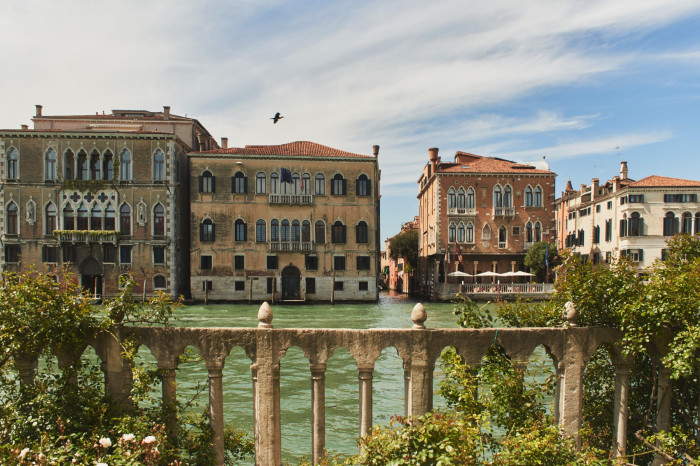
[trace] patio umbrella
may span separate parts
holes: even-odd
[[[454,272],[448,273],[448,276],[453,277],[472,277],[473,275],[460,271],[456,271]]]
[[[513,276],[524,277],[533,277],[536,275],[534,274],[522,271],[518,271],[513,273]]]
[[[485,271],[487,272],[483,272],[476,275],[478,277],[498,277],[502,276],[502,274],[493,272],[491,271]]]

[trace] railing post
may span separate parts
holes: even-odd
[[[660,360],[659,365],[657,381],[657,407],[656,428],[658,432],[670,430],[671,425],[671,403],[672,399],[671,380],[670,376],[671,372]],[[668,463],[658,452],[654,457],[653,466],[660,465]]]
[[[279,373],[280,367],[277,353],[272,335],[272,311],[265,301],[261,306],[258,315],[259,324],[256,334],[256,350],[255,417],[255,426],[256,464],[263,466],[281,466],[281,439]]]
[[[176,398],[176,379],[177,359],[166,361],[158,361],[158,366],[163,376],[161,384],[163,405],[164,405],[166,414],[166,431],[171,443],[176,443],[178,436],[178,424]]]
[[[312,458],[313,464],[317,464],[323,457],[325,448],[325,378],[326,364],[310,364],[311,376],[312,414]]]
[[[374,365],[362,365],[358,367],[359,393],[359,433],[360,437],[367,435],[370,431],[372,427],[372,410],[373,396],[372,389]]]
[[[421,331],[425,330],[424,322],[427,318],[427,314],[422,304],[417,303],[412,311],[411,318],[414,323],[413,329],[419,332],[416,335],[410,366],[410,396],[411,400],[408,414],[415,417],[420,416],[432,410],[433,382],[433,378],[434,362],[429,359],[427,348],[426,339],[427,335]]]
[[[19,373],[20,383],[20,388],[25,388],[34,384],[35,375],[38,364],[38,358],[32,357],[15,356],[14,360]]]
[[[223,390],[222,377],[223,361],[218,359],[206,361],[206,367],[208,371],[209,389],[209,413],[211,426],[213,434],[212,445],[216,465],[224,465],[224,440],[223,436],[224,432],[223,407]]]
[[[566,331],[565,336],[565,350],[563,360],[563,376],[560,391],[560,416],[559,425],[563,427],[565,434],[571,436],[575,439],[577,448],[581,447],[581,439],[579,433],[582,423],[583,381],[583,373],[585,365],[583,355],[576,339],[575,333],[580,330],[576,328],[571,328]]]
[[[616,362],[615,367],[615,390],[614,413],[614,428],[615,436],[613,448],[613,457],[622,457],[626,455],[626,450],[627,430],[629,414],[628,409],[629,395],[630,373],[631,363]]]

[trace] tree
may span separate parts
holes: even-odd
[[[529,249],[525,257],[524,262],[525,266],[531,269],[532,273],[536,275],[538,281],[542,282],[546,281],[547,267],[545,256],[548,244],[549,246],[548,262],[550,270],[554,268],[555,265],[557,265],[558,257],[557,249],[555,245],[544,242],[537,242]]]
[[[417,266],[418,257],[419,235],[417,230],[408,230],[394,236],[390,241],[390,257],[393,259],[397,259],[403,257],[414,270]]]

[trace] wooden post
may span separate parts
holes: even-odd
[[[331,298],[331,304],[334,304],[334,300],[335,282],[335,272],[334,271],[332,275],[332,279]]]

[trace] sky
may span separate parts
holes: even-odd
[[[551,0],[427,1],[393,0],[367,1],[304,0],[168,1],[7,0],[0,16],[0,90],[0,128],[16,128],[31,123],[35,104],[44,105],[44,115],[110,113],[112,109],[142,109],[158,111],[168,104],[173,113],[198,118],[216,139],[229,137],[229,147],[307,141],[370,156],[374,144],[380,145],[382,238],[393,236],[418,213],[417,182],[431,147],[438,147],[443,161],[451,162],[457,150],[523,162],[541,161],[543,156],[557,175],[558,197],[569,179],[575,188],[596,178],[605,181],[619,173],[620,161],[628,161],[630,179],[655,175],[700,180],[700,165],[696,161],[700,141],[700,4],[697,0]],[[270,119],[278,110],[286,117],[274,126]]]

